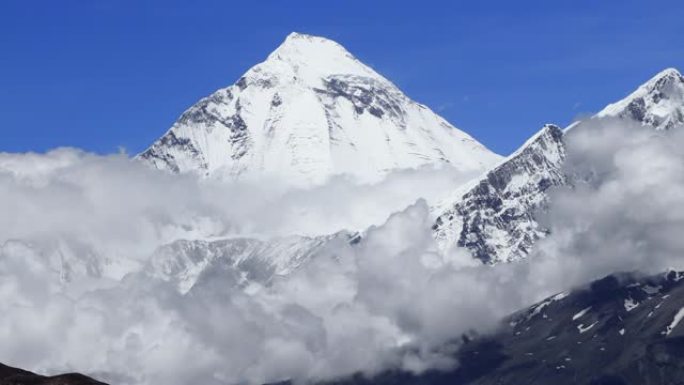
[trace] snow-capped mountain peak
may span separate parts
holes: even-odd
[[[670,129],[684,122],[684,78],[679,71],[673,68],[669,68],[662,71],[649,80],[625,98],[615,103],[609,105],[597,114],[597,118],[608,117],[629,118],[657,129]]]
[[[255,68],[261,69],[268,68],[274,70],[281,66],[288,67],[285,72],[290,72],[296,78],[291,80],[305,82],[311,86],[318,87],[322,86],[321,81],[329,76],[340,74],[371,77],[385,80],[383,77],[357,59],[341,45],[331,40],[326,38],[292,32],[281,45],[268,56],[265,62]]]
[[[444,202],[435,208],[437,218],[433,228],[435,237],[442,249],[447,250],[455,245],[467,248],[473,256],[487,263],[507,262],[525,257],[537,240],[545,236],[549,230],[540,226],[535,216],[537,211],[544,210],[549,198],[547,191],[550,187],[572,184],[572,177],[565,174],[563,167],[566,149],[563,141],[564,131],[552,125],[548,125],[531,138],[517,151],[497,165],[482,178],[468,185],[466,191],[457,191],[450,204]],[[593,118],[617,118],[635,121],[650,129],[670,129],[684,123],[684,78],[676,69],[668,68],[655,76],[624,99],[609,105]],[[577,122],[564,130],[584,130],[586,126],[583,122]]]
[[[392,83],[358,60],[339,44],[325,38],[293,33],[263,62],[249,69],[236,83],[201,100],[184,113],[169,131],[137,157],[157,168],[177,172],[192,172],[207,176],[237,178],[270,175],[297,185],[309,185],[321,183],[333,175],[347,175],[364,182],[375,182],[392,170],[449,165],[464,172],[481,172],[501,159],[467,134],[455,128],[428,108],[411,100]]]

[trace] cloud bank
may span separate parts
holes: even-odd
[[[557,264],[556,278],[561,285],[575,284],[619,270],[655,273],[669,268],[682,269],[684,260],[684,217],[684,132],[680,126],[668,131],[655,131],[623,120],[589,120],[566,135],[565,140],[568,147],[567,172],[575,178],[574,188],[555,191],[551,198],[551,206],[543,219],[551,229],[553,236],[540,244],[538,252],[547,256],[550,264]]]
[[[326,379],[359,371],[369,374],[396,367],[417,371],[454,366],[449,354],[460,334],[474,330],[485,332],[495,327],[501,317],[544,297],[618,270],[656,272],[668,267],[682,268],[684,217],[684,137],[679,130],[656,132],[615,121],[589,121],[567,134],[568,172],[576,177],[575,187],[554,191],[544,222],[553,232],[524,263],[481,266],[459,249],[446,256],[438,254],[431,232],[432,217],[425,199],[431,202],[463,181],[447,170],[397,173],[381,184],[363,187],[341,178],[311,190],[290,190],[277,184],[239,185],[197,180],[189,176],[172,176],[148,170],[123,156],[100,156],[64,149],[41,155],[0,155],[0,242],[0,340],[0,361],[37,370],[79,370],[119,384],[225,384]],[[185,294],[172,284],[149,274],[144,265],[157,247],[177,239],[220,238],[249,235],[264,239],[289,234],[317,234],[367,228],[360,243],[349,242],[344,238],[330,238],[313,257],[288,276],[276,276],[266,283],[236,284],[242,277],[229,265],[209,265],[192,288]]]

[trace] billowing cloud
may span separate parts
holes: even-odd
[[[408,171],[392,174],[383,183],[362,186],[344,178],[333,179],[326,185],[304,190],[289,189],[275,181],[262,181],[258,184],[228,183],[167,174],[148,169],[123,155],[99,156],[71,149],[60,149],[44,154],[0,154],[0,235],[0,294],[2,311],[9,316],[0,321],[0,334],[7,341],[0,349],[0,361],[38,370],[58,371],[68,369],[93,372],[118,383],[187,383],[199,378],[204,383],[258,382],[291,377],[327,376],[362,369],[381,368],[402,356],[389,350],[404,346],[405,333],[383,314],[374,314],[360,302],[357,262],[366,246],[353,248],[345,238],[331,240],[312,262],[286,279],[278,279],[264,288],[255,283],[245,292],[237,283],[240,272],[208,268],[190,293],[180,293],[174,285],[154,277],[147,262],[157,248],[177,239],[222,239],[234,237],[255,237],[262,240],[290,234],[326,234],[346,229],[353,231],[383,224],[391,214],[413,204],[419,196],[435,200],[468,177],[448,169]],[[406,259],[430,242],[428,206],[421,202],[419,220],[399,238],[412,250],[403,253]],[[387,257],[379,242],[371,254],[378,258]],[[367,277],[362,289],[370,295],[371,277]],[[368,241],[384,236],[370,236],[379,230],[370,230]]]
[[[539,265],[559,265],[549,271],[556,275],[555,280],[565,286],[590,280],[618,270],[629,271],[658,272],[669,268],[684,269],[684,239],[680,236],[684,230],[684,130],[677,128],[667,131],[657,131],[618,120],[590,120],[567,134],[565,140],[568,147],[567,171],[577,180],[572,189],[568,188],[556,191],[552,196],[551,207],[544,219],[554,235],[539,245],[539,252],[547,256],[549,261]]]
[[[222,384],[271,382],[289,378],[304,380],[329,378],[358,371],[370,374],[392,366],[417,371],[454,365],[448,354],[461,334],[472,330],[487,332],[503,316],[543,297],[618,270],[657,271],[682,267],[684,200],[684,136],[679,131],[655,132],[613,121],[591,121],[567,134],[568,172],[578,177],[575,187],[554,191],[545,223],[553,230],[526,262],[488,266],[477,264],[460,249],[446,256],[437,253],[430,229],[432,218],[424,197],[431,203],[463,180],[446,170],[396,173],[380,184],[365,187],[340,178],[310,190],[290,190],[274,182],[254,185],[220,183],[151,171],[120,155],[101,157],[69,149],[41,155],[4,155],[0,157],[0,230],[2,245],[0,252],[0,361],[37,370],[80,370],[119,384]],[[362,243],[354,243],[343,237],[330,237],[314,255],[291,274],[245,284],[244,277],[229,264],[214,263],[205,266],[194,286],[187,293],[150,273],[145,264],[157,247],[177,239],[215,239],[250,235],[262,239],[289,234],[332,233],[343,229],[364,230]]]

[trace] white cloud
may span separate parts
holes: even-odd
[[[392,366],[416,370],[451,365],[448,342],[471,330],[488,331],[503,316],[538,299],[617,270],[659,271],[669,266],[681,268],[684,222],[684,155],[681,150],[684,139],[680,132],[658,133],[613,122],[590,122],[568,134],[569,169],[587,182],[554,193],[546,221],[554,232],[526,262],[491,267],[469,263],[457,252],[449,262],[437,254],[430,230],[432,219],[423,195],[434,201],[460,181],[447,171],[398,173],[379,185],[358,186],[341,178],[311,190],[290,190],[274,184],[251,185],[223,184],[153,172],[120,155],[102,157],[71,150],[60,150],[42,155],[1,155],[0,165],[0,232],[3,244],[0,253],[0,361],[32,369],[84,371],[119,384],[258,383],[286,379],[323,379],[358,371],[373,373]],[[185,296],[172,284],[152,277],[140,268],[156,247],[178,238],[199,238],[254,234],[263,238],[290,233],[334,232],[342,228],[366,228],[363,242],[354,246],[337,237],[324,246],[313,259],[287,277],[277,277],[267,285],[254,284],[244,291],[237,283],[241,275],[229,266],[213,264]]]
[[[194,290],[182,297],[171,284],[150,278],[142,269],[155,249],[176,239],[200,239],[250,235],[264,239],[285,234],[325,234],[345,229],[360,230],[383,222],[393,212],[402,209],[420,197],[437,199],[460,183],[464,177],[448,169],[409,171],[394,174],[378,185],[358,185],[341,177],[310,190],[290,190],[274,181],[257,184],[221,183],[152,171],[122,155],[98,156],[70,149],[60,149],[44,154],[0,154],[0,243],[0,297],[5,318],[0,321],[0,335],[7,341],[0,349],[0,361],[38,370],[77,370],[94,372],[119,383],[182,383],[201,378],[203,383],[247,381],[257,382],[292,376],[323,376],[357,369],[383,367],[389,359],[383,353],[406,337],[386,315],[374,315],[358,301],[357,251],[339,240],[329,245],[328,258],[320,258],[289,279],[275,282],[271,287],[246,293],[237,289],[235,271],[207,272]],[[419,236],[429,240],[427,209],[422,205]],[[402,241],[410,245],[413,231],[403,231]]]
[[[568,148],[568,170],[581,180],[573,190],[566,189],[555,192],[546,220],[554,235],[540,245],[540,251],[555,257],[550,263],[558,264],[556,273],[559,284],[575,284],[602,276],[616,270],[656,272],[669,268],[683,268],[684,239],[680,236],[684,230],[684,160],[684,131],[678,128],[668,131],[658,131],[616,120],[591,120],[578,129],[573,129],[566,137]]]

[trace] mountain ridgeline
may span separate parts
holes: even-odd
[[[482,172],[501,159],[470,136],[454,127],[427,107],[411,100],[388,80],[358,60],[339,44],[325,38],[293,33],[265,61],[251,68],[233,85],[219,90],[190,107],[167,133],[137,157],[157,168],[174,172],[188,172],[222,178],[276,177],[298,186],[317,185],[336,175],[346,175],[364,182],[376,182],[390,171],[448,164],[462,171]]]
[[[547,189],[572,183],[563,171],[565,154],[564,129],[548,124],[509,157],[502,158],[424,106],[410,99],[388,80],[357,59],[338,43],[321,37],[292,33],[265,61],[249,69],[235,84],[219,90],[190,107],[165,134],[136,158],[153,167],[175,173],[194,173],[208,177],[235,179],[274,177],[300,187],[319,185],[335,175],[345,175],[363,183],[377,182],[392,171],[449,165],[464,172],[483,175],[451,194],[451,198],[435,206],[433,232],[441,252],[446,253],[456,247],[467,249],[474,258],[488,264],[524,259],[537,241],[549,232],[536,221],[537,212],[548,205]],[[665,69],[622,100],[607,106],[595,118],[627,119],[658,130],[672,128],[684,122],[684,78],[676,69]],[[570,126],[577,130],[581,122]]]
[[[470,188],[456,195],[451,202],[441,205],[433,228],[436,239],[441,249],[445,252],[454,247],[467,248],[475,258],[489,264],[519,260],[528,254],[536,241],[547,234],[548,230],[540,226],[536,218],[538,212],[548,206],[548,188],[571,184],[573,179],[566,175],[563,166],[566,153],[563,137],[568,129],[582,130],[585,124],[579,121],[564,130],[552,125],[547,125],[515,152],[497,165],[481,179],[470,184]],[[684,123],[684,78],[676,69],[666,69],[652,78],[623,100],[610,105],[595,115],[594,119],[620,119],[642,125],[645,129],[666,130],[674,128]]]

